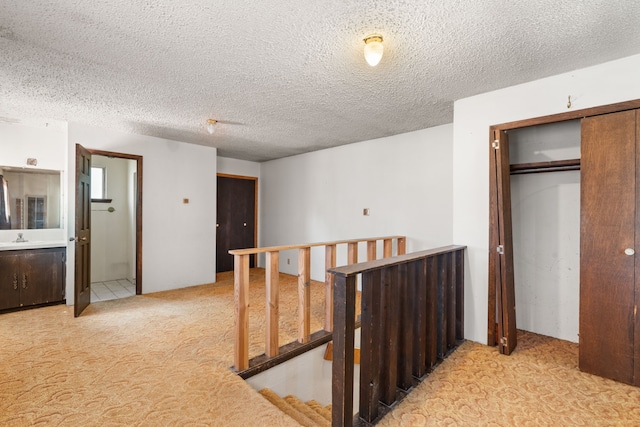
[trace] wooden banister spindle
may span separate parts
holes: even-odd
[[[373,261],[377,259],[377,241],[375,240],[370,240],[368,241],[367,242],[367,261]]]
[[[325,248],[325,311],[324,330],[331,333],[333,330],[333,290],[335,279],[334,274],[327,272],[327,270],[336,266],[336,244],[332,245],[327,245]]]
[[[383,258],[388,258],[392,257],[393,253],[392,248],[392,243],[393,243],[392,239],[384,239],[383,242]]]
[[[455,265],[454,272],[456,291],[456,340],[464,340],[464,250],[459,250],[455,252]]]
[[[332,399],[332,426],[352,427],[353,423],[354,349],[355,310],[356,276],[347,277],[339,275],[335,278],[334,319],[333,348],[332,381],[333,386]]]
[[[413,361],[413,341],[415,336],[412,315],[415,310],[414,305],[415,301],[413,297],[415,291],[410,283],[408,283],[408,273],[409,267],[408,262],[398,265],[397,288],[400,297],[399,304],[399,328],[400,332],[398,335],[398,357],[397,364],[398,368],[397,381],[397,385],[402,389],[406,391],[410,389],[413,385],[412,371]]]
[[[401,237],[397,239],[397,255],[402,255],[406,254],[406,239],[405,237]]]
[[[428,315],[427,320],[427,368],[430,369],[436,364],[438,357],[438,296],[438,267],[437,256],[433,256],[426,259],[426,266],[425,275],[427,290],[427,311]]]
[[[358,242],[349,242],[348,245],[348,263],[349,265],[358,263]]]
[[[299,315],[298,336],[298,341],[301,343],[305,343],[310,341],[311,332],[310,331],[310,276],[310,247],[300,248],[298,254],[298,311]]]
[[[250,255],[234,255],[234,295],[235,323],[234,327],[235,333],[234,356],[234,365],[237,370],[243,370],[248,368],[248,360],[249,342],[248,338],[249,316],[249,259]]]
[[[397,376],[399,321],[399,296],[397,287],[398,283],[398,266],[394,265],[382,269],[381,294],[381,303],[380,310],[382,326],[382,336],[381,357],[384,362],[380,367],[380,401],[390,406],[396,400],[397,394]]]
[[[381,294],[381,269],[362,273],[361,325],[361,349],[360,372],[360,391],[359,414],[366,422],[371,422],[379,416],[380,386],[380,348],[382,340],[382,334],[380,316]]]
[[[279,351],[279,342],[278,338],[279,330],[279,251],[266,252],[266,322],[265,345],[265,354],[270,357],[274,357],[278,355]]]
[[[446,289],[446,304],[445,308],[446,316],[446,327],[445,331],[446,335],[446,351],[448,351],[456,346],[456,293],[454,272],[454,252],[450,252],[444,256],[444,281]]]
[[[430,313],[428,303],[428,285],[426,277],[426,259],[423,258],[412,262],[408,271],[408,281],[413,293],[409,296],[414,300],[413,304],[416,309],[413,313],[414,347],[412,374],[419,379],[424,376],[428,371],[430,364],[429,360],[430,356],[429,349],[431,348],[428,339],[428,323],[431,319],[428,317]]]

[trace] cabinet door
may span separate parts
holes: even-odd
[[[58,301],[62,301],[62,250],[52,249],[37,251],[25,251],[21,263],[20,285],[21,291],[21,304],[25,306]]]
[[[582,119],[581,164],[581,214],[579,368],[583,371],[627,383],[633,383],[634,367],[635,268],[636,196],[636,111],[627,111]]]
[[[14,308],[20,306],[19,261],[19,256],[13,252],[2,252],[0,255],[0,309]]]

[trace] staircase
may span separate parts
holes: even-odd
[[[282,398],[270,389],[266,388],[258,392],[265,398],[304,427],[331,427],[331,406],[323,406],[315,400],[311,400],[305,403],[296,397],[291,395]]]

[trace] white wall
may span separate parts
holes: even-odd
[[[143,293],[148,293],[214,282],[215,278],[215,227],[216,205],[216,148],[207,147],[139,135],[127,134],[76,123],[69,123],[69,157],[70,171],[75,169],[75,144],[79,143],[87,148],[139,155],[143,155],[143,268],[142,287]],[[67,300],[71,305],[73,292],[73,269],[69,267],[67,277]],[[68,249],[68,265],[74,265],[73,246]],[[74,183],[69,179],[69,192],[73,194]],[[75,210],[75,200],[70,200],[70,212]],[[75,231],[75,226],[70,218],[69,231]],[[183,198],[189,198],[189,204],[183,204]]]
[[[452,243],[452,125],[446,125],[433,128],[324,150],[262,163],[262,184],[263,192],[261,245],[265,246],[396,235],[407,235],[407,251],[420,250]],[[319,251],[312,250],[312,277],[323,281],[324,256],[321,247]],[[292,251],[281,253],[281,271],[296,275],[297,253]],[[338,252],[338,264],[346,263],[346,254]],[[370,216],[363,216],[363,208],[370,208]],[[362,245],[359,255],[366,256],[366,249]]]
[[[579,311],[580,171],[564,171],[560,172],[511,175],[511,183],[515,290],[516,298],[516,322],[518,328],[571,341],[578,342]],[[570,121],[509,131],[509,151],[512,164],[580,158],[580,120]]]
[[[465,337],[475,341],[486,343],[487,333],[488,227],[488,192],[489,126],[502,123],[559,113],[566,112],[567,97],[571,95],[574,110],[598,106],[640,98],[640,80],[637,73],[640,68],[640,54],[596,66],[456,101],[454,105],[453,184],[453,238],[456,243],[468,245],[465,281]]]
[[[217,173],[253,177],[260,177],[261,167],[261,163],[222,157],[217,157]]]
[[[0,167],[7,166],[33,169],[62,170],[63,180],[66,180],[65,175],[67,156],[67,125],[59,122],[44,123],[46,122],[29,121],[31,122],[14,124],[0,123]],[[66,220],[66,188],[62,190],[62,226],[56,229],[30,230],[24,231],[24,238],[28,240],[63,240],[67,237],[65,232]],[[0,230],[0,241],[6,241],[15,240],[17,236],[17,230]],[[37,158],[37,166],[28,166],[26,162],[28,158]]]
[[[96,282],[123,279],[134,279],[131,273],[135,259],[135,239],[132,240],[132,232],[136,229],[131,227],[132,212],[133,192],[132,182],[129,178],[129,171],[132,164],[135,169],[136,162],[133,160],[100,156],[92,156],[92,167],[105,167],[106,189],[106,198],[112,199],[112,203],[91,203],[91,281]],[[108,211],[109,206],[115,208],[113,212]]]

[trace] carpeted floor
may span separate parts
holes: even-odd
[[[92,304],[80,318],[74,319],[71,307],[55,306],[0,315],[0,426],[12,426],[296,426],[296,422],[277,409],[228,369],[232,359],[233,296],[231,275],[222,275],[216,284]],[[469,342],[465,343],[379,425],[431,425],[640,425],[640,389],[578,372],[576,367],[577,345],[532,334],[523,334],[517,353],[510,357],[499,356],[496,349]],[[263,353],[264,270],[256,269],[251,272],[252,289],[250,323],[251,355]],[[296,339],[296,277],[282,275],[281,343]],[[322,285],[315,283],[312,287],[312,330],[320,329],[322,321]]]
[[[401,403],[377,425],[381,426],[640,426],[640,389],[579,371],[577,367],[578,355],[578,344],[572,343],[519,330],[517,350],[510,356],[499,356],[497,349],[466,341]]]

